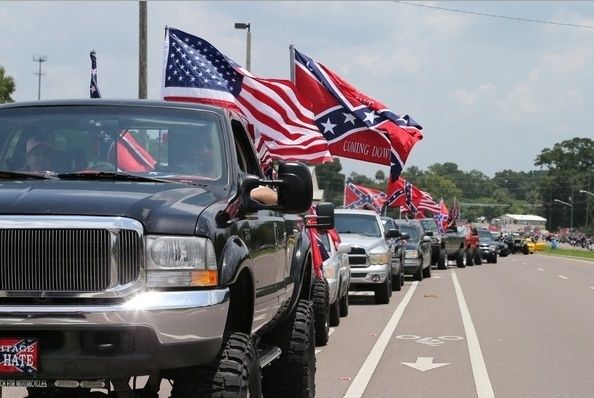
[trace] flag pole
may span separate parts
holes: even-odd
[[[291,43],[291,45],[289,45],[290,59],[290,78],[291,82],[295,83],[295,59],[294,55],[295,49],[294,51],[294,47]]]

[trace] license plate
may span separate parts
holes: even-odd
[[[5,338],[0,338],[0,374],[34,374],[38,372],[39,368],[39,347],[37,338]]]

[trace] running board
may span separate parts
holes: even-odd
[[[264,346],[259,349],[259,356],[260,368],[263,368],[279,357],[283,351],[279,347],[275,346]]]

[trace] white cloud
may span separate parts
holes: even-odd
[[[469,91],[462,89],[451,92],[449,96],[453,99],[457,101],[462,105],[467,106],[471,106],[475,105],[478,101],[484,98],[493,98],[497,93],[497,88],[491,83],[479,85],[475,90]]]

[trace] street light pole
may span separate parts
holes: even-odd
[[[570,230],[571,229],[573,229],[573,204],[568,203],[560,200],[558,199],[554,199],[554,202],[557,202],[565,205],[570,207],[571,209]],[[570,200],[572,200],[571,197]]]
[[[42,56],[36,57],[34,54],[33,59],[33,61],[39,63],[39,68],[37,73],[34,74],[38,75],[38,100],[40,100],[41,84],[41,76],[46,74],[41,72],[41,65],[42,63],[47,61],[47,56]]]
[[[589,218],[589,207],[590,202],[588,201],[586,201],[586,227],[585,225],[586,231],[588,230]],[[590,192],[586,190],[579,190],[580,193],[584,193],[591,196],[594,196],[594,193]]]
[[[247,31],[246,44],[246,69],[247,71],[251,71],[251,32],[250,27],[251,27],[250,23],[235,23],[235,28],[238,29],[246,29]]]

